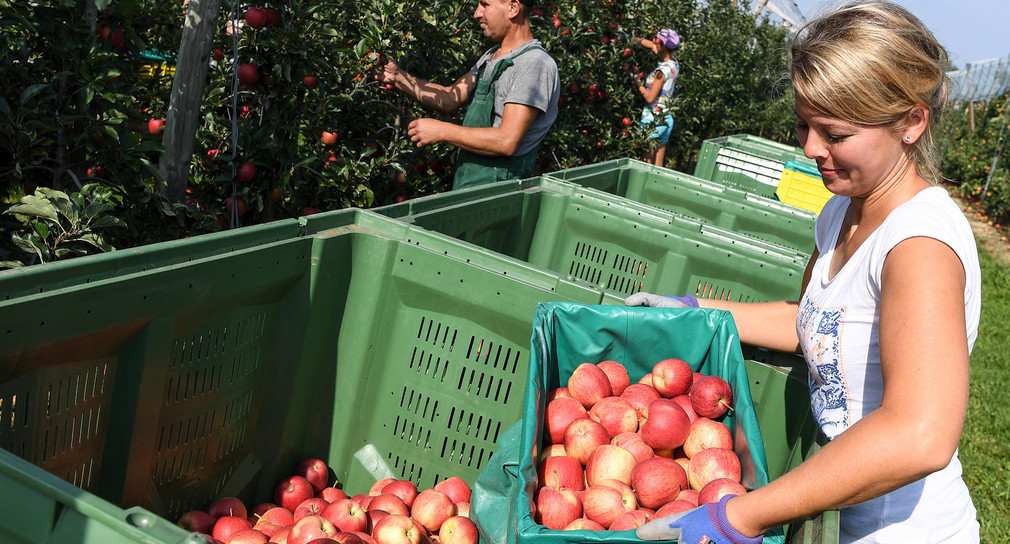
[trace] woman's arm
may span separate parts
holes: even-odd
[[[883,266],[879,326],[880,352],[884,389],[881,406],[852,425],[800,466],[755,491],[729,500],[726,516],[741,533],[752,536],[815,513],[861,502],[886,494],[947,466],[959,443],[967,407],[969,359],[964,311],[965,271],[952,248],[932,238],[917,237],[902,241],[888,255]]]

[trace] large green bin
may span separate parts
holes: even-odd
[[[368,212],[355,209],[333,229],[213,255],[209,252],[144,270],[124,265],[124,273],[0,300],[0,450],[0,487],[0,542],[79,544],[200,542],[173,524],[178,515],[221,496],[237,496],[252,504],[271,499],[274,487],[303,456],[326,458],[347,492],[365,492],[379,477],[404,477],[425,488],[452,474],[472,483],[496,448],[497,435],[520,418],[531,318],[538,302],[556,300],[600,303],[601,290],[484,249]],[[45,264],[0,279],[46,276]],[[80,258],[80,267],[95,259],[110,266],[114,257]]]
[[[673,170],[660,167],[633,159],[617,159],[609,161],[548,173],[543,177],[560,179],[586,187],[603,191],[690,217],[743,234],[749,235],[809,253],[813,247],[815,214],[777,200]]]
[[[775,191],[781,177],[785,162],[791,160],[812,164],[812,161],[804,156],[802,149],[743,134],[738,134],[703,140],[697,163],[693,174],[698,177],[732,186],[770,198],[775,198]]]

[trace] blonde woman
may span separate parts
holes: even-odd
[[[666,538],[674,527],[682,532],[682,543],[696,544],[707,538],[722,543],[760,542],[765,531],[825,510],[839,509],[842,543],[978,543],[979,526],[957,455],[968,400],[969,356],[978,331],[981,281],[974,237],[965,216],[942,188],[937,186],[932,132],[947,96],[946,51],[914,15],[892,3],[877,1],[843,6],[804,27],[790,48],[798,135],[806,155],[816,161],[826,187],[835,194],[819,215],[815,231],[816,247],[805,275],[799,302],[739,303],[701,300],[702,305],[731,311],[743,342],[803,354],[808,365],[811,404],[815,418],[830,442],[798,467],[753,492],[701,507],[678,520],[660,519],[640,529],[642,538]],[[661,297],[641,293],[626,300],[629,305],[669,306],[698,304],[694,297]]]

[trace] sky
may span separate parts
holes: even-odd
[[[1004,0],[895,0],[917,16],[931,29],[941,44],[947,48],[953,64],[962,69],[970,62],[1010,56],[1010,1]],[[817,12],[837,4],[837,0],[793,0],[808,20]]]

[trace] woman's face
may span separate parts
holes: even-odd
[[[897,180],[907,163],[900,136],[893,128],[861,125],[845,121],[819,113],[801,99],[797,99],[795,110],[797,121],[797,135],[807,157],[815,160],[824,184],[832,193],[853,197],[865,197],[883,184]]]

